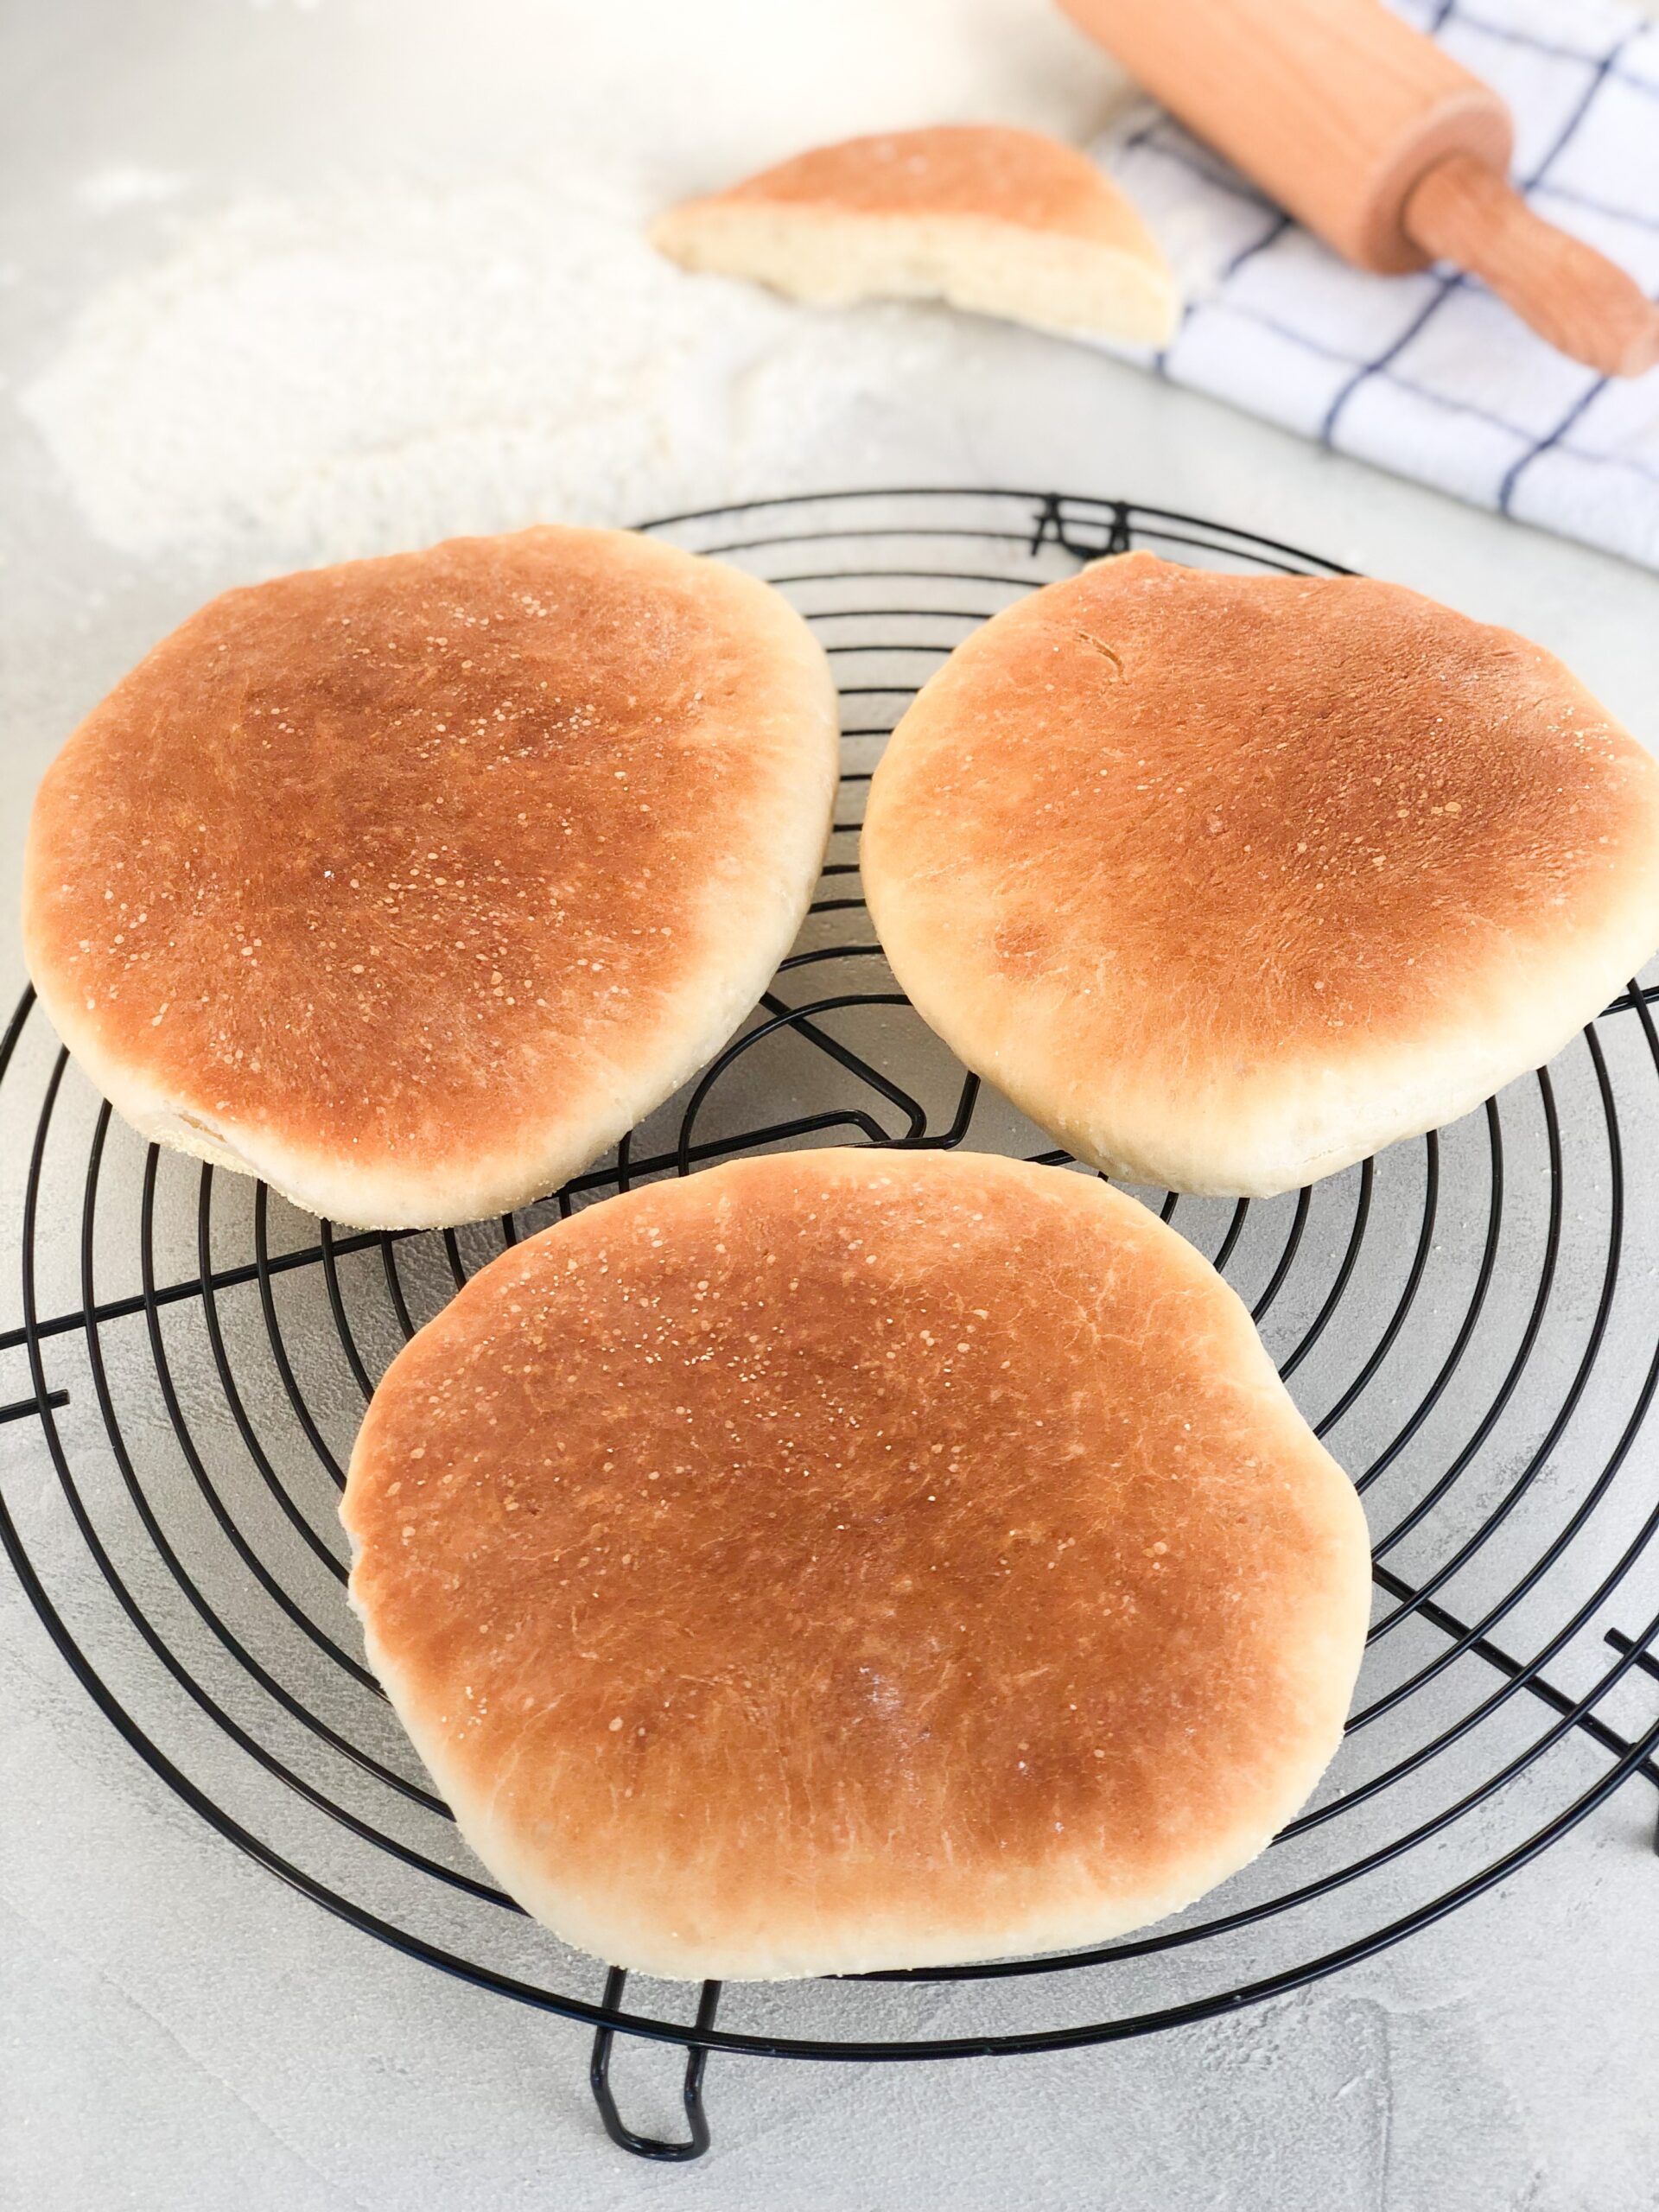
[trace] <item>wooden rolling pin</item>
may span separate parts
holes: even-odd
[[[1659,313],[1625,270],[1534,213],[1506,180],[1514,141],[1511,120],[1501,97],[1376,0],[1059,0],[1066,13],[1160,101],[1347,259],[1367,270],[1399,273],[1440,258],[1478,275],[1552,346],[1607,375],[1637,376],[1659,362]]]

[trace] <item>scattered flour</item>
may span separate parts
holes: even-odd
[[[164,263],[103,292],[84,310],[61,356],[22,397],[102,538],[131,553],[236,537],[337,556],[554,513],[587,520],[642,517],[721,489],[764,486],[825,428],[853,418],[906,365],[905,318],[877,316],[833,331],[762,294],[716,281],[690,282],[644,244],[639,209],[618,204],[554,207],[529,187],[501,185],[440,193],[360,188],[317,202],[246,202],[199,224]]]
[[[639,0],[627,36],[603,39],[588,8],[493,16],[491,35],[542,39],[524,70],[543,70],[550,19],[564,45],[535,84],[546,125],[528,118],[524,88],[495,76],[505,149],[499,168],[470,143],[458,160],[441,139],[478,124],[431,105],[439,53],[387,49],[390,90],[334,92],[354,165],[300,194],[242,196],[202,210],[162,171],[108,165],[83,179],[75,197],[88,216],[156,200],[154,257],[82,301],[57,351],[20,397],[96,535],[128,555],[246,558],[250,569],[349,555],[540,518],[625,522],[734,497],[857,481],[872,429],[916,419],[918,458],[948,467],[950,369],[963,327],[943,313],[890,307],[841,316],[806,310],[721,279],[689,277],[652,252],[643,226],[663,200],[823,136],[948,116],[986,116],[1077,130],[1110,79],[1065,87],[1071,33],[1038,0],[839,0],[824,26],[771,0],[714,0],[702,10]],[[385,135],[400,124],[423,152],[423,179],[386,154]],[[373,132],[359,138],[350,101],[372,98]]]
[[[95,214],[113,213],[131,207],[152,205],[169,200],[181,190],[184,180],[178,175],[135,164],[122,162],[94,170],[80,179],[75,188],[75,199],[81,207]]]

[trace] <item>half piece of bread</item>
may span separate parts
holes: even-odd
[[[661,216],[650,234],[655,245],[684,267],[753,279],[804,301],[836,305],[874,297],[932,299],[1053,330],[1158,346],[1173,334],[1179,300],[1168,265],[1133,204],[1081,152],[1035,132],[969,124],[861,137],[810,150],[716,194],[687,202]]]

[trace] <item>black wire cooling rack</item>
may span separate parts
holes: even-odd
[[[983,618],[1092,556],[1138,545],[1208,566],[1327,575],[1336,566],[1259,537],[1137,505],[1049,494],[926,491],[777,500],[673,518],[655,531],[778,583],[811,620],[842,677],[844,774],[830,861],[802,938],[749,1023],[695,1084],[555,1198],[493,1223],[442,1234],[341,1234],[243,1180],[143,1147],[74,1074],[26,993],[0,1045],[0,1115],[19,1173],[3,1194],[21,1266],[0,1352],[18,1376],[0,1417],[29,1440],[0,1497],[0,1538],[62,1656],[129,1745],[218,1833],[353,1928],[467,1983],[593,2027],[592,2087],[611,2136],[643,2156],[693,2158],[709,2144],[701,2082],[709,2051],[868,2061],[976,2056],[1104,2043],[1239,2011],[1377,1953],[1510,1876],[1637,1774],[1658,1785],[1659,1482],[1645,1421],[1659,1378],[1659,1193],[1630,1167],[1659,1143],[1659,1046],[1649,990],[1633,983],[1558,1061],[1456,1125],[1283,1199],[1232,1203],[1141,1192],[1241,1290],[1306,1414],[1354,1475],[1372,1520],[1378,1611],[1348,1738],[1318,1797],[1262,1859],[1186,1914],[1137,1937],[1058,1957],[793,1985],[643,1985],[567,1949],[520,1914],[468,1858],[362,1662],[334,1503],[362,1406],[396,1348],[504,1244],[597,1197],[753,1148],[817,1141],[1015,1151],[1061,1166],[1068,1158],[953,1062],[893,986],[858,894],[856,843],[863,793],[883,740],[915,688]],[[623,2125],[608,2078],[617,2031],[685,2047],[683,2140],[652,2141]]]

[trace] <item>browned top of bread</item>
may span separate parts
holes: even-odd
[[[448,1220],[531,1194],[608,1141],[721,1040],[786,945],[816,871],[834,775],[834,697],[821,653],[782,600],[751,578],[633,534],[543,528],[298,574],[221,595],[157,645],[71,737],[41,787],[29,843],[26,925],[31,971],[67,1039],[125,1109],[123,1085],[165,1104],[307,1199],[348,1218]]]
[[[1202,1116],[1201,1152],[1262,1113],[1280,1116],[1311,1073],[1363,1057],[1385,1090],[1419,1049],[1470,1052],[1471,1081],[1505,1080],[1555,1049],[1659,941],[1659,769],[1567,670],[1540,647],[1386,582],[1203,572],[1137,553],[1102,562],[1003,612],[959,649],[904,716],[874,779],[861,857],[873,914],[904,986],[971,1062],[1032,1101],[1039,1118],[1133,1168],[1133,1127]],[[1534,1046],[1527,1019],[1539,1010],[1550,1033]],[[1247,1177],[1191,1187],[1256,1188]]]
[[[862,137],[808,150],[698,204],[760,202],[811,207],[842,213],[973,216],[1143,251],[1145,229],[1135,210],[1079,150],[1039,133],[996,125],[959,124]]]
[[[1141,1207],[1092,1180],[999,1158],[824,1151],[754,1159],[597,1205],[495,1262],[400,1356],[378,1392],[354,1454],[342,1514],[359,1550],[352,1580],[374,1663],[471,1843],[515,1896],[567,1936],[617,1961],[679,1974],[779,1975],[983,1955],[1103,1936],[1184,1903],[1254,1853],[1305,1796],[1336,1744],[1358,1659],[1370,1588],[1363,1521],[1350,1484],[1296,1414],[1238,1302],[1204,1261]]]

